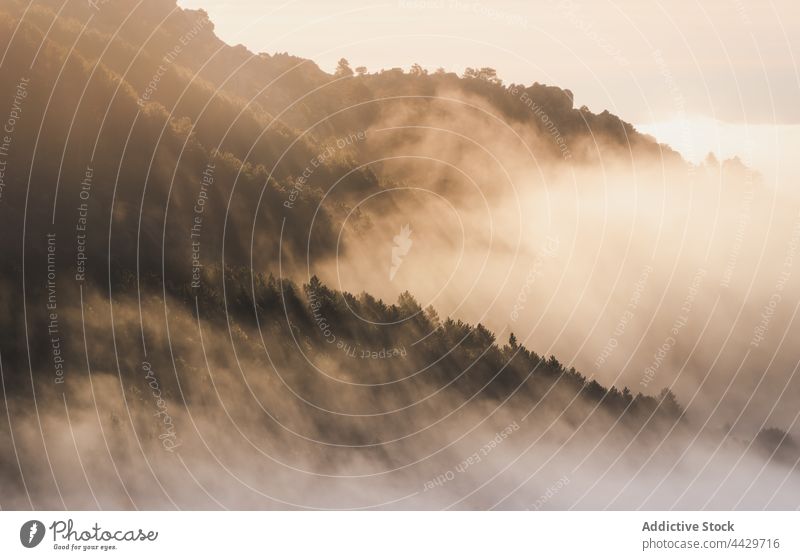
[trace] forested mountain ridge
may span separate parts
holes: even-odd
[[[481,322],[441,316],[406,290],[393,304],[362,290],[335,289],[318,277],[320,263],[359,258],[342,238],[342,230],[369,240],[384,215],[401,214],[395,200],[367,210],[360,203],[373,194],[424,186],[437,195],[460,194],[464,183],[452,161],[492,150],[440,141],[472,130],[498,140],[500,153],[520,152],[516,170],[542,177],[573,173],[574,167],[596,163],[634,167],[641,159],[656,158],[686,168],[679,156],[611,113],[575,108],[571,91],[537,83],[503,85],[491,68],[428,72],[419,67],[371,72],[342,60],[332,75],[307,60],[285,54],[257,54],[219,40],[205,12],[180,9],[174,0],[114,1],[6,0],[0,10],[0,107],[10,106],[8,138],[1,149],[0,246],[3,252],[0,356],[7,415],[34,425],[30,403],[35,395],[40,433],[13,436],[10,424],[0,429],[1,448],[19,451],[18,463],[0,457],[0,471],[15,489],[24,487],[23,473],[38,476],[32,506],[59,507],[56,474],[46,472],[42,451],[64,435],[41,427],[70,425],[97,450],[104,440],[111,463],[97,462],[107,481],[119,458],[136,474],[148,452],[161,451],[160,425],[153,425],[153,400],[170,410],[170,442],[201,465],[212,464],[202,428],[257,481],[279,479],[297,466],[328,476],[391,471],[442,451],[485,423],[499,433],[512,420],[526,439],[556,448],[600,446],[610,462],[635,440],[634,460],[650,461],[653,452],[679,457],[681,438],[694,435],[689,419],[665,381],[648,395],[596,380],[594,375],[535,352],[536,341],[520,343],[510,329],[493,332]],[[57,448],[70,497],[91,508],[71,449]],[[783,432],[766,430],[755,447],[790,461],[796,450]],[[160,456],[156,470],[197,508],[196,487],[185,488],[185,473]],[[423,158],[429,142],[441,147],[444,172],[408,165],[405,158]],[[131,474],[132,494],[161,508],[169,501],[152,495],[153,479]],[[503,175],[479,160],[474,167],[486,167],[485,192],[502,189]],[[108,490],[112,505],[127,507],[125,482]],[[397,483],[416,491],[429,474],[422,470]],[[376,490],[381,499],[400,491],[392,485]],[[545,181],[532,180],[522,188],[538,189]],[[442,120],[453,124],[446,132],[436,128]],[[247,437],[230,437],[244,425]],[[109,446],[104,429],[117,436]],[[12,499],[25,505],[21,490]]]

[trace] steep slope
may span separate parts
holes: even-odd
[[[330,76],[309,61],[286,55],[255,54],[219,41],[204,13],[179,9],[174,1],[158,0],[101,3],[9,0],[0,9],[0,48],[3,52],[0,100],[12,107],[14,123],[4,150],[0,242],[3,252],[2,375],[5,404],[1,434],[3,487],[3,507],[93,507],[90,480],[101,480],[104,505],[120,507],[214,507],[222,505],[187,482],[184,460],[232,507],[385,507],[401,495],[417,496],[410,507],[448,506],[454,496],[426,497],[427,483],[480,441],[518,433],[522,442],[508,455],[541,442],[541,469],[563,449],[576,454],[604,441],[592,469],[603,469],[638,441],[631,462],[640,465],[655,457],[677,458],[687,421],[673,394],[665,389],[653,397],[604,385],[551,357],[540,356],[509,336],[507,345],[482,324],[444,317],[406,292],[393,305],[371,295],[327,287],[315,274],[333,261],[360,258],[341,233],[370,241],[381,217],[416,210],[415,202],[390,200],[367,209],[363,199],[422,183],[438,197],[461,192],[467,181],[449,160],[459,158],[486,171],[489,194],[502,190],[500,175],[468,141],[442,142],[436,123],[452,121],[451,135],[480,130],[499,143],[502,153],[523,153],[516,171],[534,169],[544,176],[566,173],[572,165],[611,161],[621,166],[656,157],[683,168],[681,158],[613,115],[574,108],[570,91],[539,84],[502,86],[486,69],[465,75],[393,71],[357,76],[346,70]],[[82,480],[76,450],[63,443],[66,424],[93,453],[89,476]],[[423,158],[430,142],[440,147],[445,168],[435,172],[401,158]],[[494,496],[478,496],[464,507],[491,506]],[[516,484],[534,465],[523,464],[508,484]],[[303,495],[322,494],[314,504],[300,503]],[[263,494],[251,490],[263,482],[275,485]]]

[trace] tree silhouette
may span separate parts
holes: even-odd
[[[338,62],[335,72],[335,76],[339,77],[346,76],[353,76],[353,71],[350,67],[349,63],[346,58],[341,58]]]
[[[478,69],[469,67],[465,69],[463,77],[466,79],[475,79],[482,80],[495,85],[502,85],[502,80],[498,77],[495,69],[489,67],[485,67]]]
[[[420,65],[416,63],[411,66],[409,73],[413,76],[424,76],[428,74],[427,70],[426,70]]]

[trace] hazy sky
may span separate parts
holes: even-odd
[[[537,81],[572,89],[577,102],[597,112],[608,109],[635,123],[655,123],[699,116],[732,123],[800,124],[800,82],[795,61],[800,52],[800,4],[795,0],[717,0],[701,2],[694,0],[649,1],[635,0],[580,2],[568,0],[398,0],[387,2],[308,0],[178,0],[183,7],[207,9],[219,35],[229,43],[240,43],[257,52],[287,52],[314,60],[330,71],[340,57],[347,57],[353,66],[366,65],[370,71],[394,67],[408,68],[415,61],[431,69],[441,66],[461,73],[466,66],[493,66],[506,82],[529,83]]]

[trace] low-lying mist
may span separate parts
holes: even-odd
[[[543,140],[528,129],[497,120],[461,102],[439,100],[440,112],[431,111],[421,119],[411,110],[403,118],[395,111],[368,136],[366,162],[394,180],[391,186],[363,198],[358,208],[373,217],[368,228],[343,226],[338,254],[325,266],[312,268],[335,286],[356,292],[362,289],[390,300],[409,289],[423,305],[434,304],[440,314],[482,323],[501,336],[514,332],[520,341],[547,355],[553,353],[600,382],[645,391],[671,387],[696,421],[718,428],[731,426],[731,435],[750,438],[763,427],[777,425],[797,430],[794,420],[800,383],[793,378],[797,362],[791,347],[798,296],[795,263],[800,233],[800,199],[765,184],[758,173],[736,160],[720,162],[711,157],[698,166],[684,162],[664,145],[663,153],[646,156],[624,146],[611,149],[603,136],[570,148],[571,152],[587,154],[587,158],[565,160],[538,146]],[[411,231],[409,250],[394,278],[389,277],[394,239],[406,224]]]
[[[491,68],[453,72],[352,70],[344,59],[333,76],[290,54],[255,54],[219,41],[205,12],[180,9],[174,2],[104,2],[96,14],[89,4],[36,0],[34,10],[15,0],[0,6],[0,45],[4,45],[0,114],[14,134],[1,140],[0,240],[5,264],[0,273],[0,377],[4,398],[0,418],[0,507],[7,509],[356,509],[665,509],[794,508],[800,488],[796,324],[800,200],[790,187],[777,188],[738,160],[689,162],[613,114],[574,107],[572,92],[540,84],[503,86]]]
[[[280,328],[244,329],[213,317],[199,318],[179,302],[147,296],[140,307],[135,299],[122,298],[111,307],[103,297],[93,293],[86,298],[84,316],[66,316],[64,326],[84,328],[93,349],[65,348],[65,358],[76,372],[80,355],[89,356],[92,375],[70,378],[65,391],[54,391],[46,381],[38,385],[36,410],[21,396],[7,400],[12,454],[3,461],[4,507],[50,509],[271,508],[388,508],[393,509],[448,508],[552,509],[579,508],[789,508],[798,489],[792,466],[796,455],[767,460],[775,449],[730,437],[719,429],[698,431],[672,412],[626,413],[631,403],[609,406],[610,396],[594,402],[570,386],[562,370],[555,385],[540,386],[524,375],[507,380],[499,392],[472,385],[460,376],[480,375],[471,369],[453,369],[450,382],[437,387],[438,378],[422,366],[430,361],[411,346],[386,357],[370,357],[335,346],[303,350],[289,347]],[[343,382],[354,368],[363,376],[388,369],[410,377],[388,387]],[[534,379],[556,375],[542,367],[533,370]],[[114,328],[107,321],[113,310]]]

